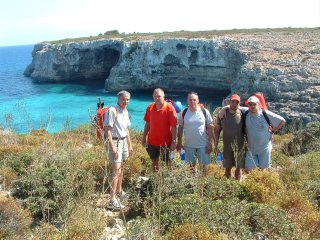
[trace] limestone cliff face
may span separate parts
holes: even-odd
[[[36,44],[32,53],[33,59],[31,64],[27,68],[24,73],[26,75],[37,81],[46,82],[60,82],[105,79],[109,76],[111,68],[117,63],[120,57],[121,50],[123,45],[121,41],[114,41],[110,40],[106,41],[97,41],[74,43],[52,45],[50,44]]]
[[[152,89],[156,87],[160,87],[174,91],[207,90],[229,90],[232,82],[237,78],[237,74],[244,63],[245,59],[245,55],[239,52],[235,46],[232,46],[232,41],[228,41],[197,39],[192,40],[180,39],[170,39],[166,40],[146,41],[128,43],[124,44],[120,60],[117,65],[112,68],[110,76],[106,79],[105,88],[111,90],[117,90],[122,88],[131,89]]]
[[[145,40],[128,42],[121,39],[111,40],[100,40],[77,43],[55,44],[44,43],[36,45],[33,52],[33,60],[24,73],[37,81],[55,82],[89,80],[104,80],[106,90],[119,90],[126,89],[131,90],[152,89],[156,87],[161,87],[168,91],[206,91],[211,92],[224,91],[237,92],[244,98],[255,92],[260,91],[264,92],[272,109],[289,119],[294,118],[302,119],[306,122],[320,120],[320,29],[309,29],[293,31],[274,31],[251,34],[234,34],[227,36],[213,37],[209,39],[179,39]]]

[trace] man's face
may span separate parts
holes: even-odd
[[[248,107],[249,105],[249,110],[253,113],[257,113],[259,109],[259,104],[258,103],[250,102],[249,101]]]
[[[199,102],[199,100],[198,96],[194,94],[190,94],[188,97],[188,107],[193,108],[193,109],[196,108]]]
[[[163,104],[164,102],[164,93],[161,91],[156,91],[153,95],[154,102],[157,104]]]
[[[122,95],[120,98],[119,96],[118,103],[121,108],[126,108],[128,106],[130,99],[129,95],[126,94]]]
[[[231,102],[230,100],[230,109],[234,111],[235,111],[239,108],[240,104],[240,102],[236,100],[232,100]]]

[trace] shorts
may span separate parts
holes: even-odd
[[[129,158],[129,154],[127,142],[126,138],[122,139],[116,140],[112,140],[114,145],[116,148],[118,155],[118,159],[114,159],[111,148],[110,147],[108,143],[107,151],[109,155],[110,162],[113,163],[121,163]]]
[[[206,151],[206,147],[198,148],[185,147],[185,161],[188,163],[192,164],[196,164],[197,158],[199,159],[199,163],[203,165],[207,165],[211,163],[210,154],[207,154]]]
[[[163,147],[150,145],[148,144],[146,149],[148,153],[150,158],[153,160],[153,159],[157,159],[161,157],[163,161],[167,162],[168,160],[169,162],[169,147],[167,146]]]
[[[269,168],[271,167],[271,147],[266,149],[265,150],[258,154],[254,154],[250,151],[251,150],[247,151],[245,161],[245,168],[248,170],[250,170],[258,167],[262,169]]]
[[[225,147],[223,150],[223,167],[226,168],[230,168],[234,167],[239,168],[245,168],[245,151],[244,147],[238,152],[236,152],[230,148]]]

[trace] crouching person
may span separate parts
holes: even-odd
[[[129,150],[132,154],[133,149],[128,128],[131,124],[127,107],[129,103],[130,97],[130,93],[126,91],[121,91],[117,94],[118,98],[117,106],[110,107],[105,116],[104,125],[105,136],[107,137],[107,152],[109,153],[109,157],[111,165],[112,179],[110,187],[110,200],[108,203],[107,208],[111,210],[118,210],[124,207],[121,203],[121,200],[125,197],[125,193],[122,189],[123,171],[123,162],[129,158]]]

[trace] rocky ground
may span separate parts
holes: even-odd
[[[283,31],[279,32],[273,31],[263,33],[249,34],[240,34],[229,36],[239,44],[240,51],[246,53],[247,59],[240,72],[237,80],[232,84],[232,91],[239,91],[245,95],[255,91],[261,91],[267,94],[271,108],[276,110],[289,119],[297,117],[301,119],[305,122],[319,120],[320,106],[320,29],[289,32]]]

